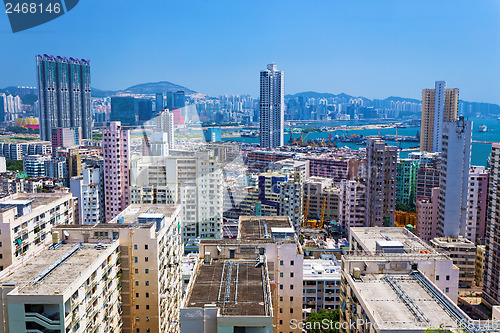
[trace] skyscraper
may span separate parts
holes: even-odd
[[[442,159],[440,165],[440,190],[438,214],[438,236],[446,236],[457,237],[460,235],[465,237],[466,232],[468,193],[469,174],[471,153],[472,133],[472,122],[466,121],[461,117],[457,122],[443,122]]]
[[[62,127],[66,128],[75,127],[82,127],[82,139],[92,139],[91,98],[90,61],[82,59],[77,59],[45,55],[36,57],[37,63],[37,71],[39,100],[40,122],[40,139],[50,141],[52,129]]]
[[[164,102],[163,93],[156,93],[155,106],[156,114],[158,114],[162,110],[164,106]]]
[[[500,304],[500,253],[498,250],[498,245],[500,242],[500,232],[497,231],[500,229],[500,192],[497,190],[500,185],[500,143],[493,143],[492,147],[490,167],[490,174],[488,192],[488,206],[486,234],[486,253],[484,269],[483,297],[489,304],[496,305]]]
[[[380,227],[385,226],[387,227],[394,226],[395,216],[395,196],[397,147],[388,145],[381,139],[376,137],[367,139],[367,162],[368,172],[366,194],[366,219],[365,226]]]
[[[283,146],[284,142],[284,71],[277,71],[277,67],[274,63],[268,65],[266,70],[261,71],[260,76],[260,146],[263,148],[273,148]]]
[[[119,121],[122,125],[127,126],[132,126],[137,125],[139,118],[139,114],[138,99],[131,96],[122,96],[118,97],[111,97],[111,108],[110,121]]]
[[[420,150],[428,152],[441,152],[442,146],[443,122],[453,122],[457,120],[459,95],[459,89],[446,89],[446,81],[435,81],[435,89],[422,89],[422,96],[421,130],[420,145]]]
[[[103,134],[104,168],[104,175],[105,215],[105,220],[109,221],[126,208],[129,204],[129,180],[130,158],[130,135],[128,130],[122,129],[120,122],[111,122],[109,128],[104,129]]]

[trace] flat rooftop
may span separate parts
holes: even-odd
[[[365,251],[369,252],[376,253],[376,246],[377,242],[400,242],[404,247],[405,253],[421,253],[421,251],[428,251],[431,253],[437,253],[433,248],[414,235],[405,228],[399,227],[352,227],[350,231],[351,238],[359,242]]]
[[[206,264],[200,266],[193,282],[193,287],[188,299],[184,306],[188,308],[204,308],[205,304],[215,304],[220,310],[221,316],[266,316],[265,305],[264,288],[263,273],[265,266],[255,267],[256,261],[228,260],[223,261],[215,261],[210,265]]]
[[[341,274],[341,263],[333,260],[313,259],[304,259],[303,264],[303,280],[340,280]]]
[[[70,198],[72,193],[17,193],[11,196],[0,199],[0,203],[21,202],[25,202],[30,201],[32,210],[33,211],[38,208],[49,204],[55,201],[66,197]]]
[[[172,217],[179,206],[178,205],[148,204],[150,205],[136,204],[132,204],[126,208],[126,209],[109,222],[114,223],[118,223],[131,224],[136,223],[139,217],[148,218],[159,218],[163,216],[168,219],[168,218]]]
[[[419,328],[424,329],[431,327],[441,327],[441,325],[451,327],[457,327],[455,320],[444,309],[437,299],[431,295],[429,291],[412,275],[407,274],[399,275],[390,275],[391,281],[398,287],[405,292],[410,302],[405,302],[401,296],[391,287],[391,283],[386,279],[384,274],[371,274],[362,276],[362,279],[354,280],[354,288],[360,295],[367,309],[380,329],[402,330]],[[415,313],[422,316],[420,321]]]
[[[10,274],[0,279],[0,284],[13,283],[17,283],[18,288],[17,292],[13,291],[9,294],[22,295],[52,295],[61,294],[75,281],[80,277],[81,273],[87,269],[110,245],[102,245],[101,249],[97,249],[95,244],[81,244],[76,252],[75,252],[54,269],[46,274],[38,283],[33,282],[45,271],[58,260],[62,258],[78,245],[72,244],[63,244],[54,249],[49,249],[42,252],[34,258],[30,259],[23,265],[19,267]]]
[[[238,238],[243,239],[250,239],[271,238],[271,228],[292,228],[290,220],[288,216],[240,216],[239,225],[239,231]]]

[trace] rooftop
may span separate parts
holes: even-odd
[[[185,304],[186,308],[202,308],[207,304],[216,304],[220,309],[221,316],[266,316],[266,310],[264,289],[268,290],[264,284],[268,282],[263,277],[266,269],[264,265],[255,268],[256,261],[230,260],[214,261],[211,265],[205,264],[200,266],[193,282],[193,288]]]
[[[94,245],[85,245],[63,244],[54,249],[45,250],[35,257],[29,260],[11,273],[0,279],[0,284],[13,283],[17,283],[18,288],[17,292],[13,291],[16,295],[49,295],[62,294],[73,282],[77,280],[86,269],[107,249],[109,245],[103,245],[99,249]],[[52,265],[62,258],[62,263],[50,271],[44,272]],[[78,247],[78,250],[64,260],[63,258]],[[35,282],[38,278],[39,282]]]
[[[444,308],[437,298],[431,294],[430,290],[419,281],[414,275],[407,274],[397,275],[371,274],[363,276],[359,279],[353,280],[353,287],[359,294],[359,298],[363,300],[366,308],[379,328],[394,329],[402,330],[420,328],[424,329],[430,327],[456,327],[457,325],[453,318]],[[449,303],[453,303],[448,299]]]
[[[240,216],[239,225],[239,230],[238,239],[250,239],[271,238],[271,228],[292,228],[290,220],[288,216]]]
[[[431,242],[432,243],[440,247],[445,248],[452,248],[456,247],[469,248],[476,248],[475,244],[469,240],[460,236],[461,237],[440,237],[432,239]]]
[[[1,199],[0,203],[21,202],[31,202],[31,207],[33,211],[40,207],[47,205],[55,201],[66,197],[70,198],[72,194],[64,192],[58,193],[18,193]]]
[[[435,250],[405,228],[397,227],[390,227],[386,228],[376,227],[354,227],[350,229],[351,239],[355,239],[363,249],[364,251],[376,253],[377,246],[377,242],[400,242],[404,247],[405,253],[421,253],[421,251],[428,251],[431,253],[436,253]]]
[[[341,274],[341,266],[340,262],[332,260],[314,259],[304,259],[303,264],[303,280],[326,280],[333,279],[340,280]]]

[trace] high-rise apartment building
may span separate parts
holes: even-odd
[[[127,333],[148,332],[153,333],[168,332],[179,333],[179,311],[182,294],[181,267],[182,246],[180,239],[180,207],[176,205],[131,205],[109,222],[92,225],[81,225],[61,226],[57,230],[66,243],[77,244],[81,242],[96,244],[105,244],[114,243],[118,239],[120,250],[121,274],[120,278],[121,286],[120,290],[123,327],[123,332]]]
[[[411,206],[415,204],[416,198],[417,172],[419,164],[418,160],[406,159],[399,159],[396,165],[397,166],[396,177],[396,204],[405,204]]]
[[[168,143],[169,149],[173,149],[175,145],[174,142],[175,138],[174,133],[175,129],[174,128],[174,113],[173,113],[166,109],[164,109],[157,115],[156,120],[157,130],[163,132],[167,133],[168,137]]]
[[[104,205],[104,197],[103,190],[104,186],[103,179],[103,166],[102,165],[86,165],[82,170],[82,176],[74,177],[70,179],[70,188],[72,195],[78,199],[79,220],[79,224],[95,224],[105,222]]]
[[[266,70],[261,71],[260,76],[260,148],[276,148],[284,145],[284,71],[278,71],[276,64],[268,64]]]
[[[485,259],[483,281],[483,297],[489,304],[496,305],[500,305],[500,252],[497,244],[500,244],[500,234],[498,231],[500,227],[500,192],[498,188],[500,185],[500,143],[493,143],[490,162],[488,194],[488,201],[486,239]]]
[[[58,243],[43,251],[34,258],[27,260],[19,267],[10,271],[4,271],[0,276],[0,296],[2,304],[0,331],[5,333],[28,332],[81,332],[114,333],[122,332],[121,308],[122,304],[119,297],[120,283],[120,247],[116,240],[107,244],[62,244]]]
[[[435,81],[435,89],[423,89],[422,94],[421,134],[420,143],[420,150],[427,152],[440,152],[442,148],[443,122],[453,122],[457,120],[458,113],[459,89],[446,89],[446,81]]]
[[[111,106],[110,121],[118,121],[125,126],[130,126],[137,125],[139,118],[139,107],[138,102],[139,100],[131,96],[120,96],[116,97],[111,97]]]
[[[472,135],[472,122],[466,121],[461,117],[457,122],[443,122],[442,159],[440,165],[440,190],[438,216],[438,236],[452,237],[465,236],[466,231],[468,196],[469,173],[470,167]]]
[[[62,147],[68,147],[77,146],[81,144],[82,138],[81,127],[74,127],[72,128],[52,128],[51,134],[52,152],[55,156],[57,152],[57,148]]]
[[[477,245],[484,244],[486,225],[486,219],[489,172],[482,166],[471,166],[469,174],[467,214],[467,218],[465,238],[473,242]]]
[[[126,208],[130,204],[129,181],[130,157],[130,135],[129,131],[122,128],[120,122],[111,122],[110,126],[103,130],[104,173],[105,218],[106,222],[110,220]]]
[[[429,243],[432,239],[437,237],[438,214],[439,192],[439,187],[433,188],[430,197],[419,197],[416,202],[416,235],[421,239]]]
[[[62,224],[74,224],[75,201],[70,193],[18,193],[0,200],[0,243],[0,271],[11,265],[15,266],[21,263],[30,257],[37,254],[52,242],[51,235],[51,230],[55,225]]]
[[[365,226],[394,226],[395,214],[395,199],[396,171],[397,147],[387,145],[384,141],[379,138],[367,138],[367,164],[368,172],[366,192],[366,215]]]
[[[343,180],[340,184],[339,205],[338,220],[346,237],[351,227],[361,227],[365,226],[366,215],[365,217],[366,209],[366,185],[362,182],[351,180]]]
[[[91,92],[90,61],[86,60],[45,55],[36,55],[37,67],[38,89],[40,118],[40,139],[50,141],[51,137],[52,129],[61,127],[65,128],[80,127],[83,139],[92,139]]]
[[[188,153],[184,156],[177,156],[159,157],[155,156],[143,157],[132,162],[131,177],[131,203],[152,203],[159,204],[182,203],[182,233],[183,241],[193,238],[220,238],[222,234],[223,192],[222,177],[222,171],[213,150]]]

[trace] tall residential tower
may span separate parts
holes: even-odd
[[[446,81],[435,81],[435,89],[422,89],[421,133],[420,150],[427,152],[440,152],[442,148],[443,122],[453,122],[457,120],[458,112],[459,89],[446,89]]]
[[[40,139],[50,142],[51,138],[52,129],[61,128],[81,127],[82,139],[92,139],[91,98],[90,63],[89,60],[50,56],[48,55],[39,55],[36,57],[37,65],[38,91],[39,97],[40,125]]]
[[[277,71],[277,67],[274,63],[268,65],[266,70],[261,71],[260,76],[260,144],[261,148],[275,148],[284,145],[284,71]]]

